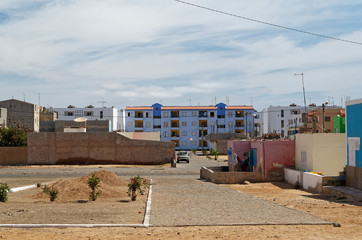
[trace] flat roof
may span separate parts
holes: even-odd
[[[162,105],[161,110],[215,110],[218,108],[215,106],[163,106]],[[226,106],[226,110],[252,110],[255,109],[251,106]],[[138,107],[126,107],[125,111],[126,110],[152,110],[152,107],[140,106],[136,106]]]

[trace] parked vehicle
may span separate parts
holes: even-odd
[[[177,153],[177,163],[179,163],[181,161],[186,161],[188,164],[190,160],[190,156],[188,152],[185,151],[181,151]]]

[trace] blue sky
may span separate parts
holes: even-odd
[[[281,29],[224,15],[189,6],[172,0],[136,0],[130,1],[122,0],[1,0],[0,8],[0,99],[17,98],[38,104],[38,92],[41,97],[41,106],[65,107],[71,104],[81,108],[90,104],[101,106],[100,100],[108,101],[106,105],[120,108],[136,105],[151,105],[157,101],[165,105],[202,105],[212,105],[216,96],[217,102],[225,102],[228,96],[230,105],[253,105],[258,110],[273,105],[303,104],[302,84],[301,77],[293,74],[304,72],[304,77],[307,101],[318,104],[333,99],[338,106],[347,95],[353,99],[362,97],[362,46],[313,36]],[[360,1],[318,0],[309,1],[263,0],[256,1],[246,0],[190,0],[190,2],[234,14],[280,25],[362,43],[362,5]]]

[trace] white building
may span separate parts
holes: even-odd
[[[299,128],[304,124],[302,118],[305,111],[305,107],[296,105],[292,104],[289,106],[270,106],[266,109],[263,110],[262,118],[263,132],[264,134],[269,133],[278,133],[282,137],[286,137],[295,134],[295,131],[299,132]],[[315,109],[317,107],[313,105],[306,107],[307,114],[311,110]]]
[[[54,108],[54,112],[58,113],[57,114],[57,119],[60,120],[75,120],[73,119],[80,117],[84,117],[88,119],[86,120],[109,120],[110,122],[110,131],[114,131],[118,130],[120,126],[118,120],[119,122],[118,112],[117,108],[111,107],[113,108],[105,108],[107,107],[99,108],[90,107],[82,108],[76,108],[72,106],[67,107],[69,108]]]

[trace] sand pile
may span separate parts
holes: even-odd
[[[129,182],[118,177],[115,173],[103,170],[97,172],[93,172],[87,176],[82,177],[77,179],[63,179],[56,182],[47,186],[51,187],[55,187],[59,192],[58,196],[56,201],[64,201],[75,200],[73,201],[82,200],[88,200],[91,190],[88,186],[87,181],[94,173],[100,180],[100,188],[99,188],[102,192],[99,196],[99,198],[122,198],[127,196],[127,186]],[[30,196],[30,198],[41,199],[50,199],[43,191],[38,193]]]

